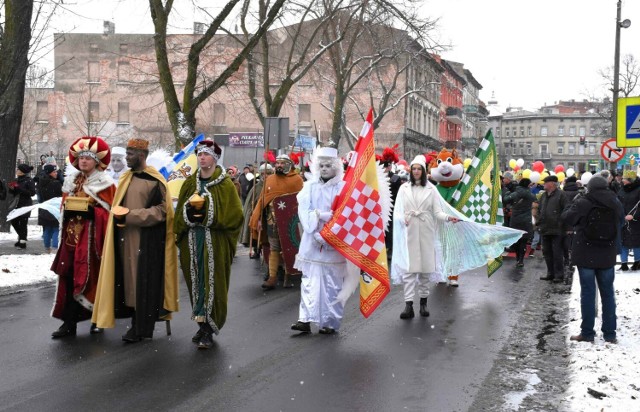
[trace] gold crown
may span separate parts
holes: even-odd
[[[137,149],[140,150],[148,150],[149,141],[143,139],[139,139],[135,138],[134,139],[130,139],[127,144],[127,148]]]

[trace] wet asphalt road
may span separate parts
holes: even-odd
[[[298,290],[281,288],[265,293],[259,287],[263,273],[257,261],[249,259],[241,245],[232,272],[228,320],[211,351],[198,351],[190,339],[197,327],[188,319],[189,303],[185,286],[181,283],[181,309],[172,322],[173,335],[166,336],[163,323],[157,323],[154,339],[135,344],[124,344],[119,337],[126,332],[128,321],[120,320],[115,328],[100,335],[88,335],[89,323],[79,324],[76,338],[53,341],[49,336],[61,323],[49,316],[55,287],[43,286],[0,297],[0,410],[210,410],[233,411],[442,411],[515,410],[514,402],[525,410],[560,410],[566,381],[566,311],[569,287],[538,280],[545,263],[539,258],[530,258],[524,270],[514,270],[511,259],[489,280],[484,269],[462,275],[459,289],[434,284],[429,300],[430,318],[398,319],[403,306],[401,287],[396,286],[370,319],[364,319],[357,308],[357,295],[349,300],[339,335],[296,335],[288,327],[297,320]],[[531,377],[541,380],[531,394]]]

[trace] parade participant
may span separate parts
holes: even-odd
[[[254,209],[250,221],[250,226],[259,243],[268,243],[270,250],[268,263],[269,271],[269,277],[262,285],[263,290],[271,290],[276,288],[278,268],[282,260],[280,240],[275,220],[273,200],[282,195],[298,193],[302,189],[303,181],[301,177],[293,168],[293,164],[287,155],[280,155],[276,158],[275,167],[275,174],[268,176],[264,184],[262,192]],[[288,274],[285,273],[284,287],[292,287]]]
[[[507,194],[503,199],[511,209],[512,213],[509,227],[521,230],[525,232],[515,245],[516,255],[516,267],[524,267],[524,258],[526,254],[526,246],[528,241],[532,235],[533,230],[532,217],[532,204],[537,201],[536,195],[532,194],[529,187],[531,183],[530,179],[526,178],[522,178],[513,192]]]
[[[53,198],[62,196],[62,183],[57,179],[58,170],[55,165],[48,164],[43,167],[44,175],[40,178],[37,189],[41,203]],[[48,211],[41,208],[38,211],[38,225],[42,226],[43,230],[43,239],[45,250],[49,253],[58,248],[59,231],[60,221]]]
[[[404,183],[399,190],[393,214],[395,237],[394,242],[396,246],[392,260],[397,261],[401,253],[405,253],[408,257],[408,266],[401,271],[404,292],[405,308],[400,316],[401,320],[414,318],[413,302],[417,287],[420,300],[420,316],[429,316],[427,306],[429,274],[436,272],[436,250],[435,246],[436,230],[436,220],[444,222],[458,222],[459,218],[445,214],[441,207],[436,187],[427,181],[425,156],[419,155],[411,163],[410,182]],[[397,262],[392,262],[392,266],[397,266]]]
[[[260,254],[260,250],[258,247],[258,243],[256,238],[251,236],[251,231],[249,225],[250,218],[261,193],[264,181],[265,181],[266,177],[274,173],[273,168],[269,163],[263,163],[259,168],[259,174],[254,185],[250,190],[247,196],[247,200],[243,206],[243,213],[244,217],[241,235],[241,243],[246,247],[250,247],[250,258],[255,259],[259,258]],[[268,253],[264,253],[265,259],[268,263]],[[268,245],[263,243],[263,249],[265,249]]]
[[[217,164],[221,154],[221,148],[212,140],[203,140],[196,147],[198,162],[198,171],[186,179],[181,188],[177,204],[174,231],[176,235],[176,242],[180,251],[180,262],[184,278],[187,285],[192,306],[191,319],[198,323],[199,329],[192,339],[200,349],[210,349],[213,345],[213,334],[217,335],[226,322],[228,294],[231,267],[243,218],[241,202],[234,185],[222,166]]]
[[[397,174],[393,172],[393,165],[399,163],[398,143],[392,147],[387,147],[383,149],[382,155],[376,155],[376,160],[384,167],[384,171],[389,179],[389,188],[391,192],[391,201],[393,206],[397,197],[398,191],[403,182]],[[391,259],[393,246],[393,225],[388,225],[385,231],[385,243],[387,251],[387,255],[388,259]]]
[[[12,210],[26,206],[31,206],[33,203],[32,198],[36,193],[36,187],[34,181],[29,175],[34,168],[26,164],[19,164],[16,170],[16,180],[12,181],[8,184],[8,192],[14,196],[10,208]],[[18,235],[18,241],[13,245],[18,248],[25,249],[27,245],[28,223],[29,215],[28,213],[15,218],[11,221],[11,225]]]
[[[301,289],[301,296],[298,321],[290,329],[307,333],[311,331],[310,322],[317,323],[320,334],[333,334],[339,329],[343,313],[343,303],[337,300],[346,272],[346,258],[328,244],[320,234],[321,229],[331,218],[333,214],[331,208],[335,198],[340,192],[344,183],[342,179],[343,172],[341,162],[337,155],[337,149],[324,147],[315,149],[311,169],[303,188],[297,195],[298,205],[298,214],[303,230],[300,246],[294,267],[302,272]]]
[[[617,193],[618,199],[622,202],[626,217],[625,230],[622,231],[622,243],[620,251],[621,267],[622,271],[630,270],[635,271],[640,269],[640,220],[637,218],[640,217],[639,209],[640,201],[640,178],[638,178],[636,172],[631,170],[628,170],[623,173],[622,186],[621,190]],[[629,249],[633,249],[634,262],[629,269],[628,263]]]
[[[610,343],[617,343],[616,332],[616,309],[614,285],[616,256],[619,245],[620,229],[625,219],[623,206],[612,191],[608,190],[608,184],[605,178],[595,175],[588,182],[586,195],[578,195],[569,208],[563,212],[562,218],[566,225],[575,229],[571,255],[574,262],[578,268],[581,289],[580,298],[582,321],[580,334],[571,336],[570,340],[581,342],[593,342],[595,335],[594,327],[596,314],[596,285],[601,297],[603,339]]]
[[[121,337],[123,341],[131,343],[138,342],[145,338],[152,338],[156,320],[170,320],[171,313],[178,310],[177,262],[173,231],[173,212],[171,198],[164,178],[154,167],[146,165],[149,141],[135,138],[128,141],[126,152],[126,159],[129,169],[121,177],[113,202],[112,214],[109,218],[95,306],[92,320],[101,328],[114,328],[116,318],[131,318],[131,328]]]
[[[111,161],[106,171],[112,178],[116,183],[116,185],[121,175],[129,169],[126,165],[125,154],[126,156],[126,149],[122,147],[113,147],[111,153]]]
[[[564,256],[563,239],[566,230],[560,220],[560,215],[569,204],[565,193],[558,188],[558,178],[553,175],[544,178],[544,191],[540,198],[537,222],[542,238],[543,253],[547,268],[547,272],[545,276],[540,277],[541,280],[549,280],[559,283],[563,281],[565,275],[564,270]]]
[[[77,322],[90,319],[93,310],[108,218],[116,187],[111,177],[104,172],[110,160],[110,148],[100,137],[83,137],[76,140],[69,149],[69,161],[77,170],[66,175],[62,189],[62,206],[63,216],[61,241],[55,258],[51,270],[59,276],[52,316],[64,321],[63,325],[51,335],[53,339],[76,335]],[[92,325],[90,333],[98,333],[102,330]]]

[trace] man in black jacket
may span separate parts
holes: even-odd
[[[578,268],[581,290],[581,312],[582,316],[581,333],[570,337],[571,341],[586,342],[593,342],[595,335],[594,327],[596,312],[596,284],[601,296],[602,310],[602,330],[604,340],[610,343],[617,343],[616,334],[616,309],[614,285],[615,273],[614,268],[619,247],[621,227],[624,221],[624,212],[622,204],[608,187],[606,179],[597,175],[592,177],[587,186],[587,195],[576,197],[573,203],[561,216],[566,225],[575,229],[574,240],[572,246],[572,259]],[[611,236],[606,239],[594,239],[588,230],[589,222],[589,215],[595,207],[611,210],[615,212],[613,227],[609,226],[599,232],[610,232]]]
[[[557,283],[562,282],[564,277],[563,239],[565,230],[560,219],[561,214],[568,205],[568,201],[565,193],[558,188],[558,178],[555,176],[547,176],[544,180],[544,192],[540,198],[537,224],[539,228],[542,239],[543,252],[547,267],[547,275],[541,277],[542,280],[552,280]]]

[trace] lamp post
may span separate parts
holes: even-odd
[[[631,25],[631,21],[628,18],[621,22],[621,0],[618,0],[617,5],[616,30],[615,39],[614,69],[613,90],[613,103],[612,120],[612,132],[617,139],[617,109],[619,89],[620,54],[620,28],[627,28]]]

